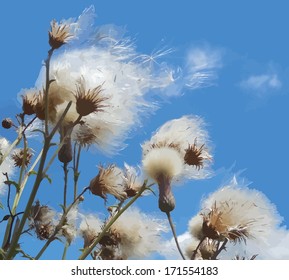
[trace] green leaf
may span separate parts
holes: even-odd
[[[146,188],[146,190],[148,190],[154,194],[156,197],[156,193],[150,188]]]
[[[4,209],[4,207],[2,203],[0,201],[0,209]]]
[[[50,184],[52,183],[52,180],[46,173],[43,178],[47,179]]]
[[[35,170],[31,170],[28,175],[28,176],[33,175],[37,175],[37,172]]]
[[[63,204],[58,205],[62,208],[64,214],[66,211],[66,209]]]
[[[16,181],[6,180],[4,183],[7,185],[14,185],[17,191],[21,190],[20,189],[19,185]]]
[[[34,132],[38,132],[42,133],[45,138],[45,132],[39,129],[35,129],[31,131]]]

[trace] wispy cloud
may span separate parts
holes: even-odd
[[[280,89],[282,87],[282,83],[280,79],[276,73],[271,73],[273,74],[252,75],[250,76],[246,79],[242,81],[241,80],[240,86],[245,90],[252,91],[256,91],[256,93],[264,93],[269,91],[276,90]]]
[[[210,86],[214,85],[217,78],[218,77],[217,70],[222,67],[222,62],[223,54],[221,50],[207,46],[200,47],[194,47],[190,49],[187,55],[186,60],[186,74],[185,78],[186,82],[186,86],[193,89]]]

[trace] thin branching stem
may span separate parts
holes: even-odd
[[[25,175],[20,186],[19,185],[19,189],[16,193],[14,199],[13,205],[10,213],[16,215],[16,210],[23,192],[24,188],[31,173],[34,169],[35,167],[38,163],[40,159],[42,154],[42,149],[34,162],[31,166],[30,169]],[[4,237],[2,247],[6,243],[9,230],[11,226],[12,220],[12,218],[11,217],[8,221]]]
[[[176,245],[179,252],[183,260],[185,260],[186,259],[184,255],[185,254],[183,254],[178,241],[175,229],[170,213],[171,212],[166,212],[167,217],[172,231]]]
[[[43,179],[43,171],[47,154],[50,146],[50,142],[45,139],[42,156],[41,159],[38,170],[36,178],[29,198],[23,215],[19,225],[18,229],[12,239],[12,241],[9,249],[7,253],[7,259],[11,259],[14,255],[14,253],[17,247],[19,239],[31,210],[31,207],[33,203],[37,193],[40,185]]]
[[[214,260],[216,260],[218,256],[222,251],[226,249],[226,246],[228,242],[228,241],[227,237],[223,242],[219,249],[214,253],[211,259]]]
[[[52,235],[51,235],[42,248],[36,256],[35,259],[38,260],[39,260],[42,255],[48,247],[52,241],[56,240],[57,239],[56,236],[59,232],[63,226],[66,220],[67,215],[74,205],[78,202],[79,202],[80,197],[88,190],[89,190],[89,187],[86,187],[77,197],[70,205],[65,211],[62,216]]]
[[[84,249],[82,253],[79,257],[80,258],[77,259],[82,260],[86,259],[88,255],[92,252],[95,247],[100,241],[104,235],[105,235],[116,220],[141,196],[143,192],[151,187],[151,185],[146,187],[147,181],[145,181],[140,190],[122,209],[113,216],[111,218],[107,223],[100,234],[98,236],[89,246]]]
[[[198,245],[194,251],[193,252],[192,257],[191,255],[191,260],[194,260],[195,259],[199,249],[203,242],[206,238],[206,236],[204,236],[200,241]]]

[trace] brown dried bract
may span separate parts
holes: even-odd
[[[81,83],[77,85],[77,88],[75,96],[76,98],[76,110],[80,116],[86,116],[92,113],[102,111],[105,106],[102,102],[108,99],[107,97],[102,96],[102,86],[100,85],[95,88],[87,90],[86,90],[84,85],[81,81]]]
[[[14,166],[17,167],[22,167],[23,163],[24,164],[26,168],[30,163],[30,162],[32,155],[32,154],[29,149],[23,150],[25,149],[20,149],[19,151],[13,152],[15,153],[11,156],[14,162]]]
[[[191,145],[189,144],[188,148],[184,151],[186,152],[184,158],[185,164],[192,166],[192,165],[196,167],[199,171],[202,167],[203,168],[203,160],[208,158],[202,156],[202,154],[204,150],[204,144],[202,144],[198,149],[197,145],[197,141],[196,138],[193,145]]]
[[[72,37],[73,37],[69,32],[69,27],[68,25],[58,24],[54,19],[51,23],[51,31],[49,31],[49,43],[52,48],[52,49],[56,49],[60,48],[63,44],[67,43],[68,40]]]

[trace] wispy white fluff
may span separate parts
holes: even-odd
[[[281,219],[274,205],[267,199],[263,193],[254,189],[250,189],[244,185],[238,182],[235,176],[230,183],[211,194],[202,201],[200,214],[206,218],[210,217],[212,214],[215,218],[219,215],[218,221],[214,225],[215,229],[221,236],[229,238],[231,230],[244,230],[246,234],[245,240],[250,239],[255,239],[261,242],[266,242],[266,239],[271,230],[277,227],[280,223]],[[201,239],[202,237],[201,231],[203,220],[199,218],[193,217],[189,224],[189,229],[193,237]]]
[[[174,82],[168,76],[165,72],[170,73],[170,69],[163,64],[154,64],[153,66],[144,59],[145,55],[139,54],[135,51],[135,47],[129,39],[124,37],[118,29],[112,26],[106,26],[97,28],[93,27],[94,8],[90,7],[84,11],[77,21],[69,20],[72,30],[72,34],[77,38],[69,44],[67,44],[65,52],[61,52],[52,58],[51,65],[51,78],[55,79],[55,83],[60,89],[56,92],[66,101],[73,99],[70,95],[76,88],[77,82],[82,78],[85,82],[86,89],[94,88],[102,84],[102,93],[107,97],[104,112],[99,112],[83,118],[87,126],[100,134],[96,137],[99,141],[96,144],[101,151],[112,154],[124,147],[123,142],[131,130],[137,128],[141,123],[141,117],[145,114],[153,112],[156,108],[155,104],[146,100],[146,94],[153,89],[162,89]],[[44,68],[36,84],[38,88],[42,88],[44,83]],[[79,125],[75,130],[80,129],[79,133],[82,133],[81,128]],[[80,47],[79,42],[83,42]]]
[[[89,246],[102,230],[103,223],[96,215],[90,214],[87,215],[79,214],[81,218],[81,222],[79,226],[79,233],[84,240],[84,247]]]
[[[10,179],[13,174],[15,169],[13,161],[9,155],[8,155],[2,163],[0,167],[0,195],[4,194],[6,189],[5,186],[4,181],[8,180],[7,179],[6,176],[3,175],[3,173],[7,173]],[[0,137],[0,159],[5,154],[8,149],[10,145],[9,141],[6,138]]]
[[[210,86],[214,84],[217,77],[217,70],[222,67],[222,53],[220,50],[212,48],[208,46],[204,46],[200,47],[194,47],[190,49],[187,55],[186,70],[186,86],[193,89]]]
[[[278,213],[275,207],[263,193],[255,189],[251,189],[239,181],[234,177],[229,184],[211,194],[201,202],[201,209],[209,209],[214,203],[221,208],[221,204],[229,204],[232,210],[227,214],[232,216],[232,220],[236,224],[245,222],[251,220],[248,230],[250,231],[251,238],[247,238],[246,242],[228,243],[225,250],[219,256],[220,259],[232,259],[236,256],[244,257],[248,259],[257,254],[257,259],[289,259],[289,230],[281,226],[282,219]],[[197,244],[202,237],[201,231],[203,219],[201,215],[195,215],[189,222],[189,230],[179,236],[180,245],[183,251]],[[169,241],[162,252],[162,255],[169,259],[180,259],[179,255],[176,250],[172,250]]]
[[[140,167],[137,167],[131,166],[126,163],[124,163],[123,179],[124,181],[123,183],[125,188],[127,189],[131,189],[137,191],[139,191],[143,184],[145,179],[144,178],[143,174],[141,171]]]
[[[59,235],[62,236],[64,236],[66,238],[67,242],[71,243],[75,238],[77,235],[77,229],[76,224],[78,216],[78,206],[76,205],[71,208],[66,217],[66,221],[64,225],[62,227]],[[60,220],[61,219],[62,213],[60,216]]]
[[[112,226],[111,229],[115,231],[119,235],[121,242],[120,240],[119,248],[120,252],[124,258],[139,259],[145,258],[149,257],[152,253],[157,252],[161,249],[163,245],[162,240],[160,236],[161,233],[167,230],[166,222],[163,220],[157,219],[150,215],[145,214],[140,212],[137,208],[130,208],[122,214]]]
[[[172,178],[180,175],[184,168],[184,164],[183,159],[179,156],[179,152],[174,149],[167,147],[161,147],[156,149],[152,149],[143,159],[143,165],[144,169],[150,177],[156,179],[162,174],[166,174],[167,177]]]

